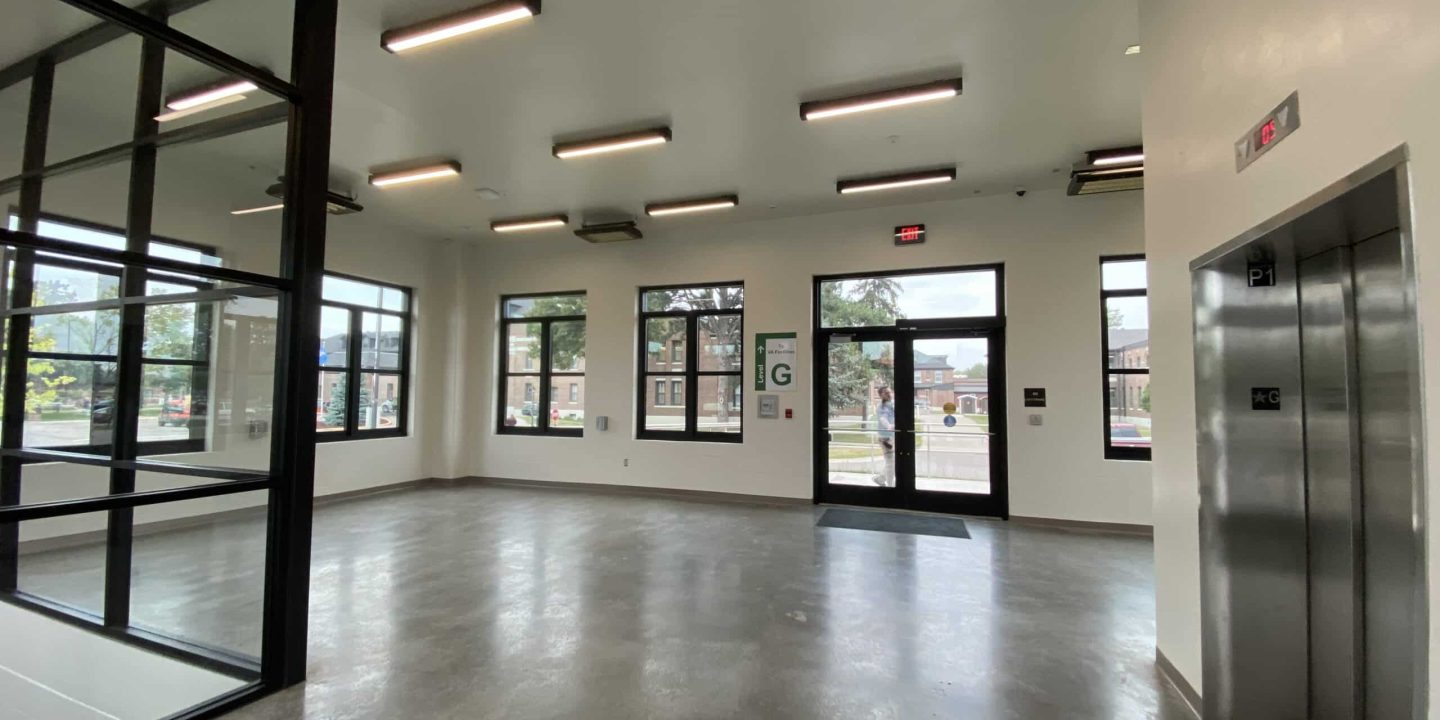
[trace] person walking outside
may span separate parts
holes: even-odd
[[[879,487],[895,487],[895,409],[892,392],[889,387],[881,387],[878,391],[880,403],[876,410],[877,432],[883,455],[883,472],[874,476],[872,481]]]

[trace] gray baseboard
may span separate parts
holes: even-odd
[[[249,507],[135,525],[133,534],[137,537],[209,525],[214,523],[263,516],[267,510],[263,505]],[[105,529],[19,542],[19,552],[24,555],[81,547],[105,542],[107,537]],[[314,500],[315,507],[319,507],[397,491],[410,489],[433,482],[432,478],[427,478],[386,485],[318,496]]]
[[[1011,515],[1010,521],[1019,524],[1062,529],[1153,537],[1153,527],[1149,525],[1098,522]]]
[[[1173,687],[1185,701],[1196,720],[1201,720],[1202,697],[1157,646],[1156,653],[1156,668],[1162,679]]]
[[[814,504],[810,498],[798,498],[665,488],[642,486],[531,480],[469,476],[450,480],[440,480],[436,482],[449,485],[473,484],[560,490],[577,490],[612,494],[635,495],[699,501],[789,506],[810,506]]]

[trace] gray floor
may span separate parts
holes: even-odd
[[[312,588],[310,681],[231,714],[232,718],[1097,718],[1190,718],[1180,700],[1155,674],[1152,557],[1150,540],[973,521],[970,540],[815,527],[816,508],[714,503],[569,490],[445,486],[397,492],[322,507],[317,516]],[[136,619],[186,637],[247,652],[257,650],[262,524],[254,521],[231,521],[222,526],[144,537],[137,543]],[[98,598],[98,551],[70,550],[24,557],[21,582],[30,591],[89,606]]]

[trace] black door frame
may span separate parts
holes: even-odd
[[[855,505],[1008,518],[1008,452],[1006,387],[1004,277],[1003,264],[942,268],[815,277],[813,295],[812,369],[813,389],[812,441],[813,495],[815,503]],[[988,339],[991,494],[985,495],[914,490],[914,433],[913,340],[976,337]],[[892,342],[895,351],[896,453],[896,488],[832,485],[828,481],[828,347],[837,336],[848,342]],[[823,282],[860,278],[935,274],[993,269],[996,276],[996,315],[991,317],[914,320],[898,319],[894,326],[859,328],[821,328],[820,289]]]

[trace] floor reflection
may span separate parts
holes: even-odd
[[[310,681],[232,714],[236,718],[691,718],[1189,718],[1154,672],[1152,549],[1146,538],[1107,536],[970,520],[971,540],[815,527],[815,508],[713,503],[592,492],[473,486],[438,486],[325,505],[317,513],[313,556]],[[255,527],[234,523],[202,530],[215,552],[190,553],[198,565],[149,587],[137,576],[137,597],[209,597],[205,612],[177,612],[170,621],[195,638],[259,638],[258,617],[246,603],[228,603],[216,592],[253,579],[249,556],[226,542],[253,536]],[[90,578],[83,548],[48,556],[43,577],[66,595],[82,596]],[[199,530],[149,538],[148,542],[184,547]]]

